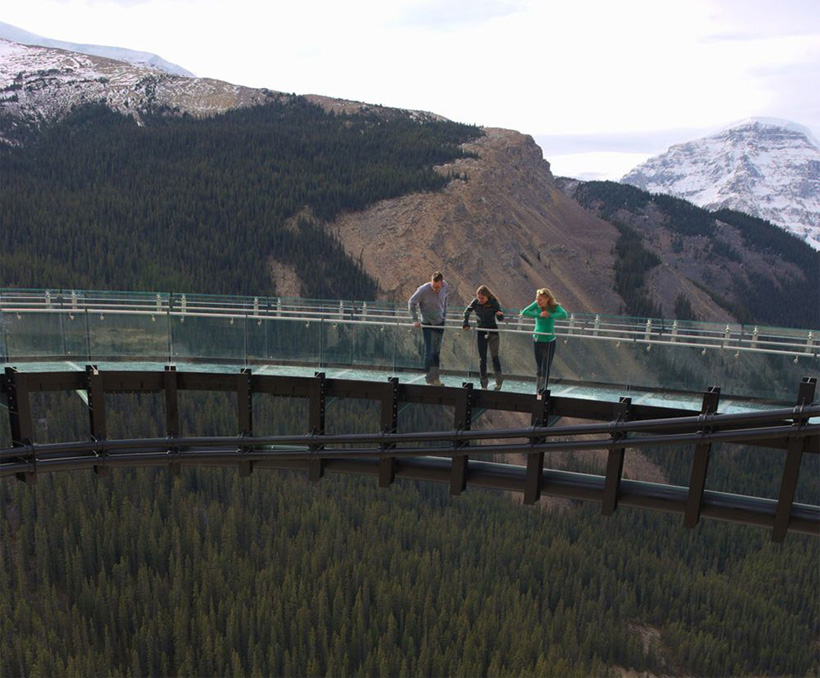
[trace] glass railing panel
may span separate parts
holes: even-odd
[[[301,319],[290,317],[279,317],[264,320],[261,325],[251,323],[252,334],[256,334],[257,330],[265,332],[265,341],[262,359],[275,364],[310,364],[320,368],[322,364],[322,346],[324,329],[320,320],[312,319]],[[250,345],[256,347],[260,345],[255,339]]]
[[[500,359],[505,378],[532,379],[534,389],[536,369],[532,344],[532,331],[525,330],[515,331],[502,329],[499,342],[499,351]],[[517,323],[504,323],[501,327],[520,327]],[[527,324],[521,324],[522,329]]]
[[[468,331],[463,330],[459,324],[450,324],[445,330],[442,340],[440,357],[442,374],[449,375],[465,381],[471,381],[478,385],[479,363],[476,341],[476,335],[478,331],[474,328]],[[492,366],[489,348],[487,355],[488,367],[488,372],[492,374]]]
[[[102,361],[113,360],[127,360],[159,362],[167,362],[169,358],[169,324],[171,320],[167,314],[135,313],[126,314],[99,310],[85,314],[87,326],[89,359]]]
[[[243,317],[224,316],[214,317],[204,316],[171,314],[169,317],[171,360],[223,360],[244,362],[246,358],[246,325]]]
[[[396,368],[401,371],[410,369],[415,370],[423,370],[424,358],[423,337],[421,329],[413,327],[410,323],[394,325],[393,334],[395,345],[395,360]]]
[[[553,367],[551,375],[551,379],[572,383],[580,382],[619,388],[625,391],[634,384],[640,370],[642,356],[635,349],[633,342],[627,341],[596,339],[589,336],[568,335],[570,336],[558,336]]]
[[[52,312],[24,313],[2,313],[2,332],[5,356],[8,361],[33,359],[33,360],[70,355],[84,356],[86,354],[85,327],[84,322],[77,322],[81,337],[72,336],[73,341],[68,341],[66,334],[66,324],[71,324],[67,314]]]
[[[391,372],[394,368],[396,357],[396,338],[400,330],[395,323],[389,323],[341,321],[330,321],[325,324],[325,360],[330,364],[343,364],[352,366],[371,367]]]
[[[715,383],[720,385],[723,392],[742,397],[769,399],[789,404],[796,402],[799,384],[804,377],[820,377],[820,360],[816,357],[805,355],[776,355],[750,351],[725,350],[715,354],[715,361],[720,361],[716,366]]]

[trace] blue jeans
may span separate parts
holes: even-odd
[[[537,372],[536,392],[538,392],[547,387],[552,362],[554,357],[556,345],[556,340],[547,342],[535,341],[533,343]]]
[[[444,325],[437,326],[423,325],[422,329],[424,345],[424,366],[425,372],[429,373],[432,367],[438,368],[440,364],[440,351],[443,337]]]

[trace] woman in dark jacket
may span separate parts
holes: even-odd
[[[481,387],[486,389],[488,385],[487,368],[487,347],[489,346],[492,358],[495,376],[495,390],[500,390],[503,382],[503,376],[499,356],[499,348],[500,340],[498,331],[497,320],[503,320],[503,313],[500,308],[499,302],[486,285],[480,285],[476,291],[476,295],[472,302],[467,306],[464,312],[463,329],[468,330],[470,326],[469,319],[471,313],[475,312],[477,320],[477,345],[480,363],[479,368]]]

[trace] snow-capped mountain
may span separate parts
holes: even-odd
[[[795,234],[814,248],[820,251],[820,145],[806,128],[791,122],[768,118],[754,118],[731,126],[714,135],[675,146],[631,170],[620,181],[651,192],[673,195],[710,210],[726,208],[743,212],[769,221]]]
[[[0,143],[15,143],[15,131],[62,117],[76,105],[100,103],[139,119],[142,113],[162,108],[200,116],[216,114],[234,108],[259,104],[281,95],[267,90],[244,87],[217,80],[174,75],[123,61],[52,48],[25,45],[0,38]]]
[[[196,117],[215,115],[232,109],[263,104],[275,100],[288,100],[296,96],[263,88],[250,88],[212,79],[175,75],[120,60],[54,48],[26,45],[0,37],[0,143],[17,144],[26,130],[39,127],[42,123],[63,118],[74,106],[98,103],[139,120],[143,114],[160,110],[174,114],[186,113]],[[306,99],[334,113],[376,110],[388,115],[388,109],[358,102],[317,95],[302,95]],[[444,119],[439,115],[422,111],[403,111],[421,120]]]
[[[175,75],[193,77],[195,75],[178,65],[168,62],[155,54],[117,47],[72,43],[43,37],[0,21],[0,38],[26,45],[47,47],[61,49],[94,56],[99,56],[126,62]]]

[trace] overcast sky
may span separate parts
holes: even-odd
[[[557,175],[617,179],[634,165],[678,143],[703,136],[736,121],[759,116],[782,118],[804,125],[820,140],[820,0],[1,0],[0,20],[44,37],[76,43],[101,44],[151,52],[198,75],[245,85],[301,94],[313,93],[389,106],[432,111],[459,122],[514,129],[535,136]]]

